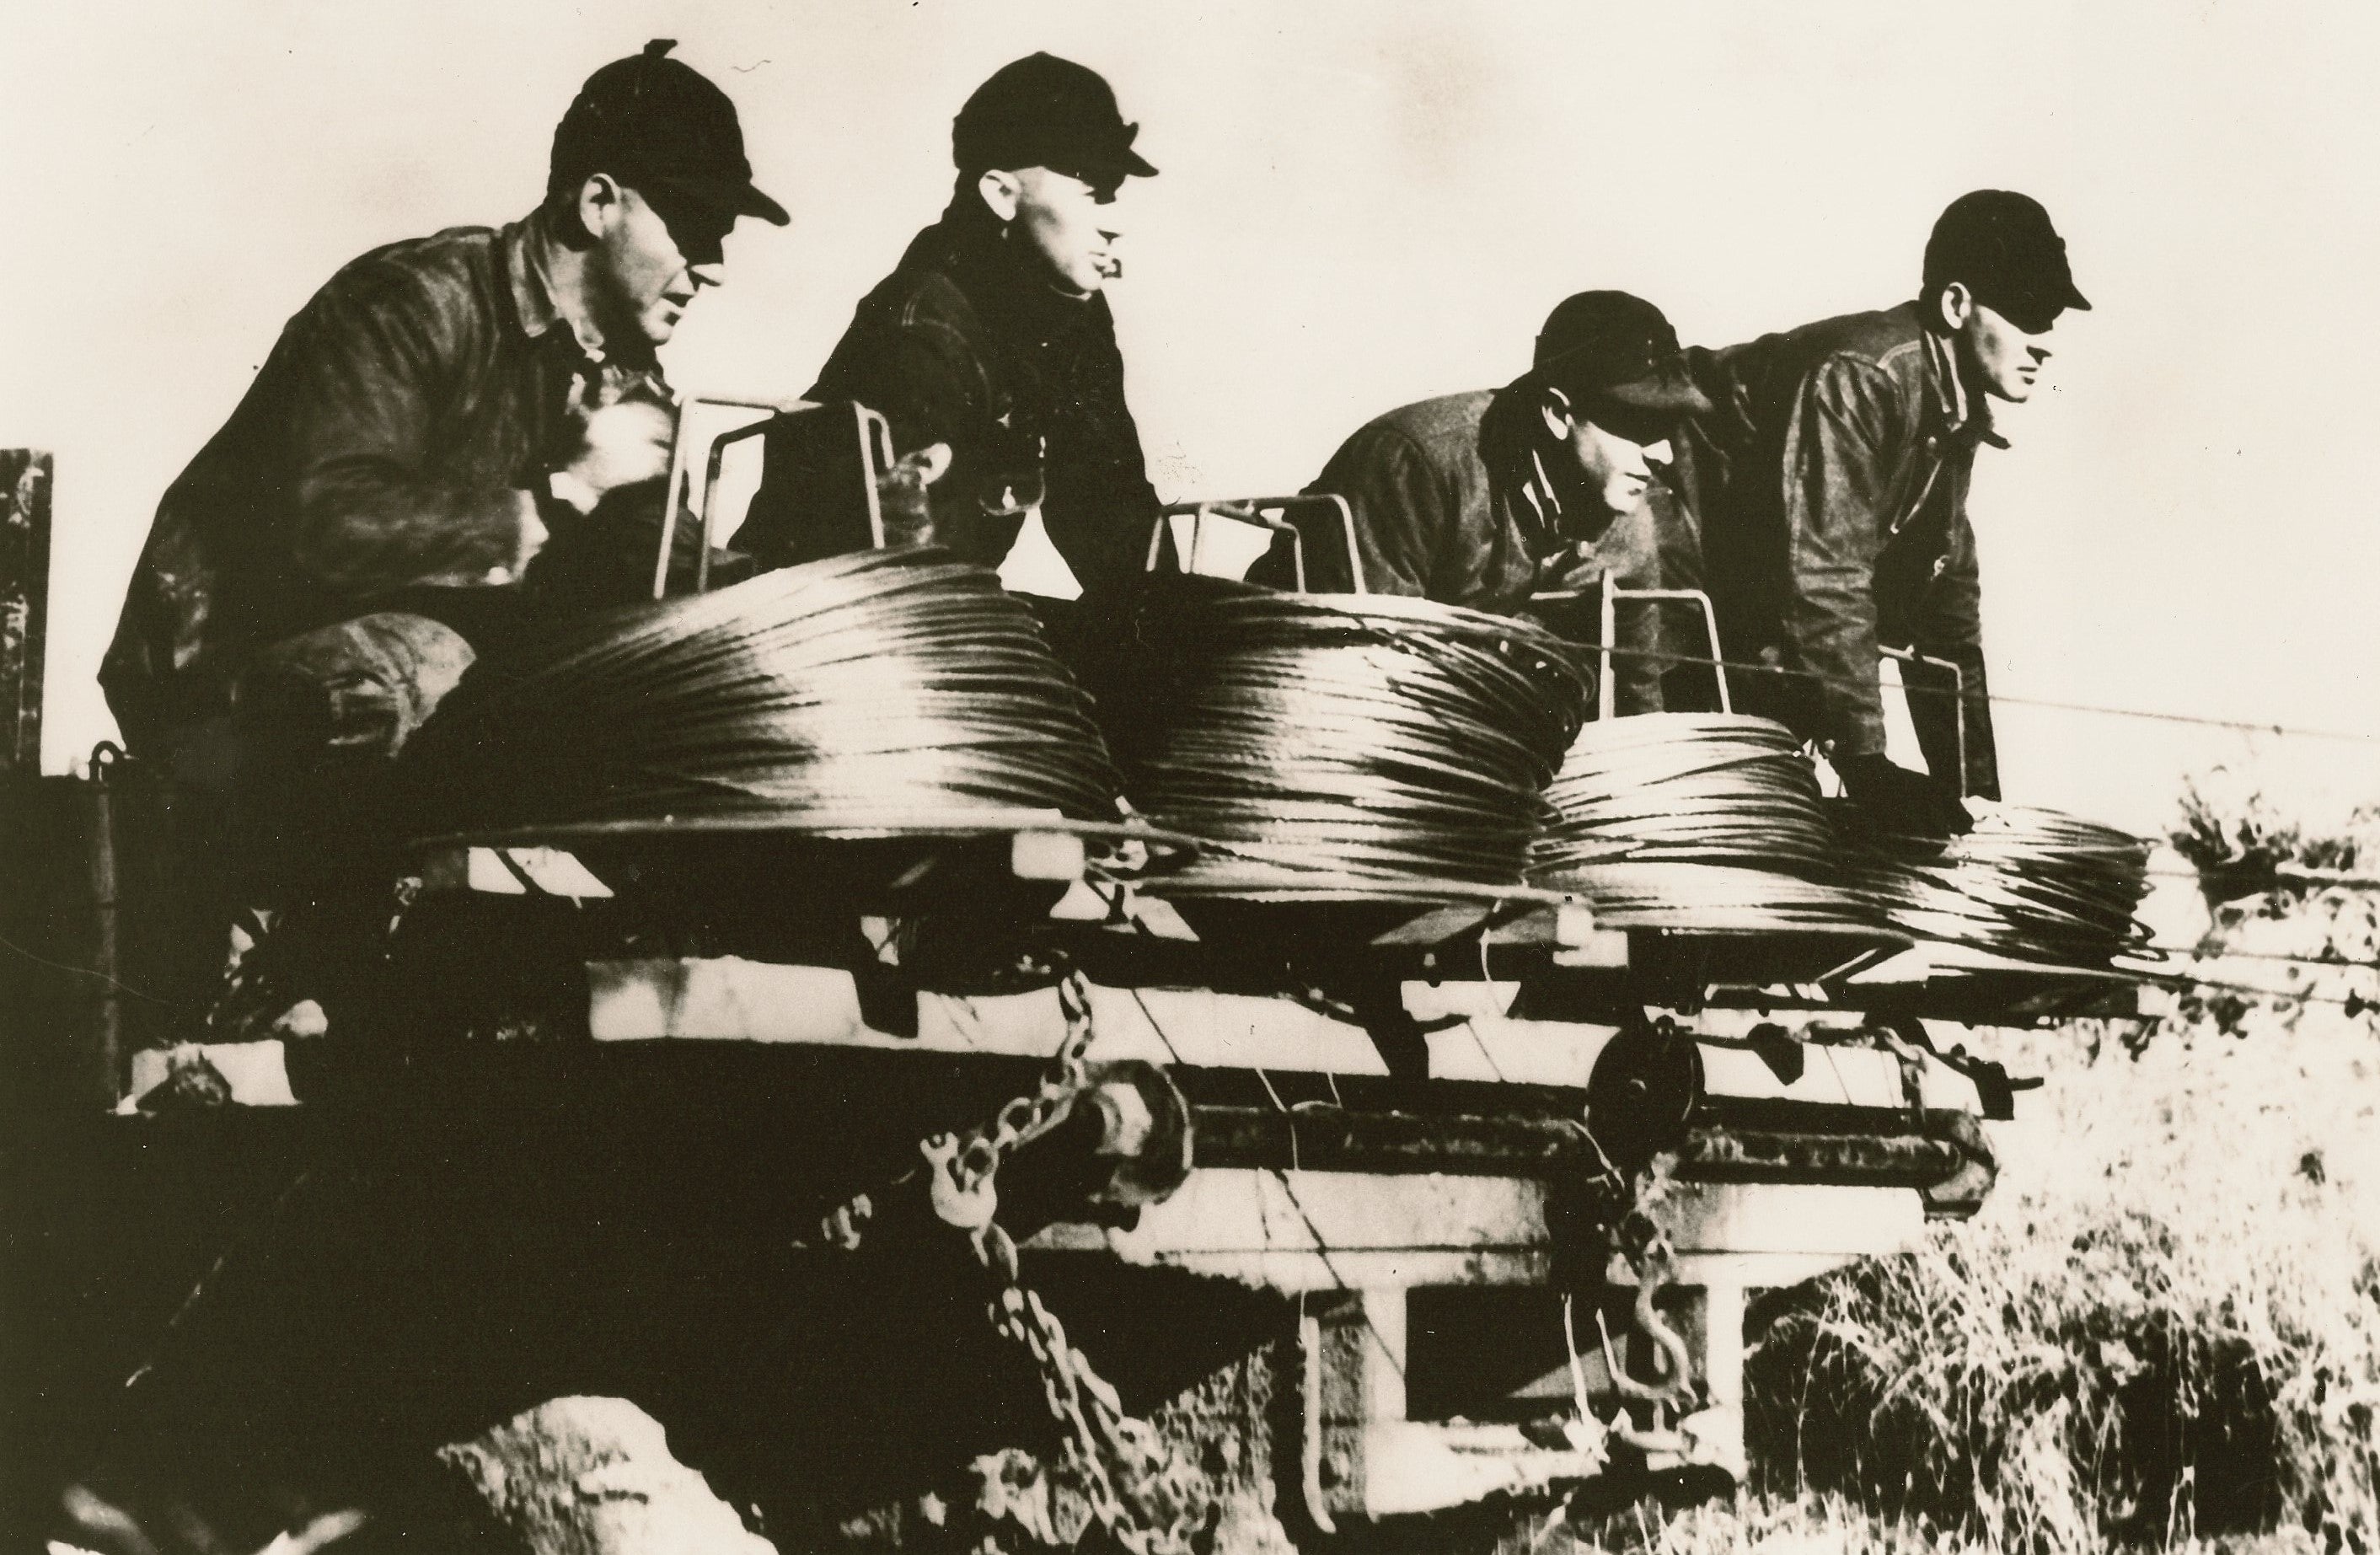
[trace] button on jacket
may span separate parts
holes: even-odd
[[[288,323],[235,413],[164,495],[101,674],[113,709],[134,748],[155,747],[177,728],[224,712],[239,670],[261,645],[382,608],[423,609],[423,600],[446,599],[462,616],[514,591],[488,586],[492,571],[515,568],[543,471],[567,454],[578,418],[590,404],[638,392],[664,395],[655,371],[593,358],[554,305],[535,217],[502,229],[462,227],[372,251],[342,269]]]
[[[988,212],[956,206],[914,239],[892,273],[864,298],[809,394],[814,400],[858,402],[886,416],[899,455],[940,442],[952,448],[953,465],[929,491],[937,540],[972,560],[997,565],[1015,533],[1017,509],[1038,499],[1050,539],[1087,590],[1141,571],[1159,506],[1124,392],[1123,366],[1106,298],[1070,298],[1019,262]]]
[[[1592,541],[1572,541],[1561,528],[1562,488],[1537,456],[1528,423],[1536,415],[1533,395],[1505,390],[1467,393],[1420,402],[1385,413],[1354,432],[1333,456],[1308,491],[1339,494],[1350,503],[1366,586],[1372,592],[1417,596],[1498,613],[1524,614],[1549,561],[1573,578],[1609,570],[1621,587],[1659,587],[1665,571],[1664,549],[1682,532],[1676,498],[1657,481],[1636,509],[1615,519]],[[1659,613],[1623,602],[1617,616],[1619,648],[1633,650],[1615,661],[1619,705],[1624,712],[1659,708]],[[1348,581],[1336,556],[1307,555],[1308,584],[1318,590],[1344,588]],[[1285,562],[1269,556],[1253,577],[1280,585],[1291,581]],[[1593,608],[1565,611],[1558,630],[1573,619],[1598,619]]]
[[[1690,350],[1688,369],[1715,407],[1684,438],[1681,469],[1700,526],[1708,581],[1733,660],[1759,659],[1812,674],[1774,686],[1774,708],[1803,734],[1832,741],[1840,757],[1883,752],[1886,743],[1878,670],[1879,647],[1906,647],[1959,665],[1966,692],[1966,792],[1997,797],[1998,775],[1981,643],[1979,576],[1966,499],[1977,442],[2000,443],[1961,384],[1947,340],[1921,325],[1915,304],[1834,319],[1720,350]],[[1912,717],[1930,771],[1945,778],[1957,771],[1955,714],[1946,678],[1907,665]]]

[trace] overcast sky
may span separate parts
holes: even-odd
[[[0,139],[10,194],[0,243],[9,340],[0,378],[0,443],[55,449],[58,469],[46,763],[55,770],[112,731],[91,677],[158,494],[233,407],[285,319],[342,262],[380,242],[521,215],[539,197],[552,123],[589,70],[662,35],[735,96],[760,182],[794,211],[791,229],[746,226],[729,245],[730,285],[698,306],[670,354],[682,388],[789,395],[805,388],[860,297],[948,196],[948,119],[974,84],[1013,56],[1049,48],[1106,72],[1162,176],[1129,192],[1127,269],[1114,294],[1134,403],[1161,493],[1181,497],[1295,490],[1355,424],[1398,403],[1512,377],[1546,310],[1572,289],[1618,285],[1656,300],[1690,341],[1715,345],[1911,296],[1926,227],[1947,200],[1979,185],[2022,188],[2048,205],[2096,310],[2060,322],[2047,393],[2009,421],[2015,446],[1981,459],[1974,492],[1994,687],[2007,694],[2380,734],[2380,541],[2371,518],[2375,383],[2380,23],[2371,6],[2220,4],[1533,6],[599,3],[97,4],[11,0]],[[2380,745],[2244,737],[2010,706],[1999,715],[2009,791],[2142,827],[2165,818],[2181,771],[2252,758],[2293,803],[2380,797]]]

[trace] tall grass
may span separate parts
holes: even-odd
[[[2097,1027],[2000,1036],[2002,1060],[2050,1080],[2026,1099],[2027,1120],[1995,1131],[2004,1172],[1997,1193],[1974,1221],[1938,1228],[1915,1253],[1862,1264],[1771,1303],[1748,1376],[1757,1488],[1782,1500],[1830,1495],[1884,1522],[1947,1541],[2040,1555],[2300,1530],[2312,1547],[2365,1551],[2380,1547],[2380,1041],[2372,1020],[2322,1005],[2270,1006],[2251,1000],[2213,1011],[2201,1004],[2149,1042],[2115,1043]],[[2217,917],[2212,940],[2242,923],[2335,914],[2335,904],[2280,900]],[[2313,849],[2292,830],[2260,823],[2247,840],[2303,859]],[[2208,808],[2188,818],[2198,840],[2243,835]]]

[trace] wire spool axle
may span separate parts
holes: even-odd
[[[1116,823],[1115,776],[1082,692],[1049,650],[1026,605],[1002,591],[994,574],[929,548],[856,553],[776,571],[710,594],[603,613],[512,656],[481,661],[408,746],[403,763],[425,832],[589,835],[677,831],[770,830],[843,838],[955,834],[1045,825],[1062,817],[1094,831]]]
[[[1848,808],[1839,815],[1846,881],[1876,904],[1890,922],[1912,934],[2029,962],[2105,967],[2114,955],[2139,951],[2149,938],[2133,916],[2145,893],[2149,844],[2132,834],[2057,811],[1970,798],[1973,831],[1946,841],[1880,832]]]
[[[1591,723],[1583,730],[1547,795],[1558,817],[1536,846],[1530,873],[1535,883],[1579,893],[1602,921],[1613,927],[1713,933],[1876,932],[1880,923],[1873,908],[1834,880],[1835,844],[1813,770],[1790,729],[1767,720],[1742,715],[1662,713]]]
[[[1558,638],[1523,622],[1422,600],[1390,596],[1290,594],[1211,578],[1155,577],[1134,601],[1128,659],[1100,697],[1100,712],[1133,803],[1153,824],[1204,840],[1198,857],[1149,881],[1152,888],[1177,894],[1380,899],[1519,893],[1529,848],[1546,816],[1540,794],[1583,720],[1592,689],[1587,671]]]

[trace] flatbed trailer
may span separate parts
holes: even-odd
[[[2129,1010],[2140,979],[2118,970],[2041,966],[1875,931],[1712,935],[1611,929],[1560,893],[1529,890],[1177,892],[1100,854],[1114,831],[1027,820],[870,840],[678,828],[439,839],[412,852],[366,995],[328,1035],[167,1048],[140,981],[163,796],[125,766],[80,779],[15,780],[0,812],[26,866],[7,929],[49,971],[10,1012],[16,1131],[6,1154],[11,1368],[12,1528],[39,1535],[61,1488],[111,1461],[358,1497],[402,1497],[432,1451],[556,1395],[629,1397],[789,1548],[931,1543],[897,1514],[978,1454],[1024,1444],[1055,1465],[1070,1458],[1041,1329],[1029,1362],[985,1319],[986,1304],[1041,1295],[1127,1415],[1149,1415],[1225,1548],[1450,1540],[1586,1497],[1720,1494],[1742,1480],[1746,1304],[1852,1260],[1912,1247],[1930,1219],[1973,1214],[1996,1172],[1985,1119],[2010,1112],[2009,1076],[1931,1039],[1927,1021],[2021,1025]],[[1019,1117],[974,1194],[951,1192],[950,1154]]]

